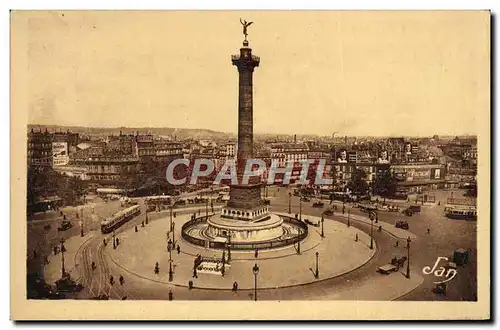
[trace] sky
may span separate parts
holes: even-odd
[[[240,17],[254,22],[248,29],[250,45],[261,61],[254,73],[254,132],[261,133],[338,135],[415,136],[478,134],[478,113],[489,111],[489,15],[485,12],[362,12],[308,11],[304,12],[172,11],[100,11],[13,12],[11,20],[12,39],[17,41],[11,55],[21,54],[26,61],[14,61],[12,76],[25,80],[25,106],[28,112],[28,123],[102,127],[157,127],[202,128],[235,133],[237,129],[238,74],[229,57],[239,52],[243,39]]]

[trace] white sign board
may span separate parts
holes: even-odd
[[[68,164],[69,162],[68,149],[67,142],[53,142],[52,144],[53,166],[63,166]]]

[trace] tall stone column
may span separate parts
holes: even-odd
[[[237,172],[238,185],[231,186],[229,206],[233,207],[249,209],[262,204],[260,196],[260,180],[256,178],[251,179],[248,185],[242,185],[242,180],[247,160],[253,158],[253,76],[254,68],[259,66],[260,58],[252,54],[252,49],[248,46],[248,42],[244,40],[242,49],[241,47],[239,55],[232,55],[232,64],[238,68],[239,77],[238,122],[238,147],[236,168]]]

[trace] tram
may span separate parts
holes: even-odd
[[[109,218],[101,222],[101,233],[108,233],[119,227],[140,213],[140,205],[135,205],[120,211],[116,213]]]

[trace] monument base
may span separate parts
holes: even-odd
[[[229,235],[231,242],[238,243],[248,243],[261,242],[278,239],[284,235],[284,231],[282,227],[283,220],[278,216],[267,212],[264,219],[253,221],[246,221],[230,219],[225,218],[220,215],[211,216],[208,220],[208,227],[205,233],[207,237],[214,240],[221,239],[226,239]]]

